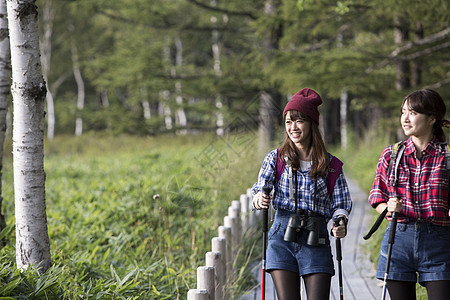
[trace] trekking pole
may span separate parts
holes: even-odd
[[[262,223],[263,241],[263,245],[262,266],[262,283],[261,288],[262,300],[265,300],[265,280],[266,258],[267,237],[268,229],[268,209],[266,208],[262,210]],[[270,196],[271,188],[267,186],[264,186],[262,190],[264,194]]]
[[[395,240],[395,236],[397,224],[397,212],[393,212],[391,221],[391,225],[390,230],[388,242],[388,249],[386,265],[384,277],[383,288],[382,296],[382,300],[385,300],[386,294],[386,288],[389,271],[391,256],[392,252],[392,248]]]
[[[339,286],[340,298],[340,300],[342,300],[344,299],[343,294],[343,287],[342,268],[341,262],[342,260],[342,255],[341,240],[340,238],[336,238],[336,259],[338,263]],[[341,219],[342,218],[336,218],[334,221],[334,225],[335,227],[341,225],[339,224]]]

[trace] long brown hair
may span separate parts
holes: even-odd
[[[433,126],[433,133],[437,138],[440,142],[444,142],[446,138],[442,127],[449,127],[449,121],[444,119],[446,111],[446,107],[444,102],[440,94],[433,90],[429,89],[420,89],[422,90],[415,91],[406,96],[403,100],[401,108],[407,100],[409,108],[418,113],[436,117],[436,121]]]
[[[310,122],[311,134],[311,143],[309,146],[308,152],[312,159],[312,163],[310,171],[310,176],[313,180],[319,177],[324,177],[326,174],[328,163],[328,154],[321,134],[317,124],[310,119],[307,115],[295,110],[290,110],[290,120],[295,121],[299,119]],[[284,161],[284,156],[288,157],[289,161],[294,169],[298,169],[300,166],[300,157],[298,149],[289,137],[285,131],[286,137],[278,153],[278,158]],[[283,120],[286,121],[286,113]]]

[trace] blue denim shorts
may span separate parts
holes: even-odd
[[[281,210],[277,210],[274,221],[268,233],[268,245],[266,255],[266,270],[269,272],[275,269],[280,269],[292,271],[301,276],[313,273],[328,273],[333,276],[335,274],[330,244],[325,218],[320,218],[319,246],[310,246],[306,243],[309,231],[306,229],[302,229],[297,234],[297,242],[290,242],[284,241],[284,236],[287,225],[292,212]]]
[[[438,226],[423,222],[413,222],[409,223],[398,223],[394,243],[392,247],[391,258],[389,269],[388,279],[394,280],[416,282],[423,283],[428,281],[445,280],[450,280],[450,227]],[[376,276],[380,279],[384,279],[388,249],[388,244],[390,225],[389,224],[382,242],[379,258],[378,268]]]

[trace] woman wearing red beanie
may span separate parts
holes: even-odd
[[[321,97],[313,90],[306,88],[297,92],[287,104],[283,112],[286,134],[286,138],[281,148],[270,151],[264,159],[257,181],[252,188],[254,209],[267,209],[271,203],[276,212],[275,218],[268,235],[267,259],[266,270],[270,273],[275,285],[279,300],[291,300],[300,299],[301,278],[304,279],[308,299],[322,300],[329,299],[331,278],[335,273],[327,227],[328,220],[334,219],[331,231],[336,238],[343,238],[346,234],[346,225],[352,205],[348,188],[339,160],[327,152],[319,128],[319,114],[318,107],[322,102]],[[272,197],[261,192],[264,186],[275,188]]]

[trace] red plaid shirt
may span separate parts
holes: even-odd
[[[403,201],[401,211],[398,215],[398,222],[423,221],[429,222],[441,226],[450,226],[449,207],[449,184],[446,172],[445,150],[435,137],[422,152],[421,158],[417,160],[415,147],[410,138],[405,143],[405,150],[398,167],[398,185],[394,188],[392,184],[394,177],[394,162],[390,174],[387,174],[393,147],[392,145],[384,149],[378,162],[377,168],[373,185],[369,195],[369,203],[374,207],[383,202],[387,202],[390,197],[400,196]]]

